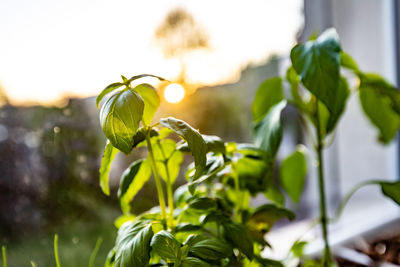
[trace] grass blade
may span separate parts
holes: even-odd
[[[7,262],[6,251],[6,247],[4,246],[2,246],[2,255],[3,263],[3,267],[7,267]]]
[[[61,267],[60,260],[59,261],[58,246],[58,234],[55,234],[54,239],[54,250],[56,265],[56,267]]]
[[[94,265],[95,259],[100,248],[103,240],[100,236],[97,241],[95,246],[91,254],[89,261],[89,267],[94,267]]]

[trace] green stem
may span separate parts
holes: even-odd
[[[355,186],[345,197],[341,202],[341,203],[336,213],[334,218],[329,221],[332,223],[337,222],[341,216],[344,210],[344,209],[349,201],[356,192],[363,187],[369,185],[374,185],[379,184],[384,181],[376,180],[370,180],[361,183]]]
[[[6,247],[4,246],[2,246],[2,255],[3,263],[3,267],[7,267],[7,262],[6,251]]]
[[[91,254],[89,261],[89,267],[94,267],[95,259],[102,243],[103,239],[100,237],[99,239],[98,237],[97,243],[96,241],[95,247]]]
[[[233,161],[232,166],[233,172],[232,172],[234,179],[234,184],[236,193],[235,210],[236,219],[240,224],[241,220],[241,216],[240,212],[242,207],[242,203],[243,197],[240,190],[239,178],[236,169],[235,164]]]
[[[56,265],[56,267],[61,267],[60,260],[59,261],[58,246],[58,234],[55,234],[54,239],[54,250]]]
[[[169,227],[172,227],[173,225],[174,202],[173,199],[173,190],[170,175],[168,167],[168,158],[167,160],[163,149],[158,140],[157,144],[159,147],[165,161],[163,163],[165,168],[167,179],[166,183],[167,189],[167,197],[169,210],[168,223]],[[175,151],[170,155],[172,156]]]
[[[317,142],[317,146],[316,148],[318,156],[318,175],[319,187],[320,209],[320,216],[322,228],[323,238],[325,246],[324,252],[323,263],[323,267],[330,267],[332,259],[331,252],[329,244],[328,236],[326,208],[326,199],[324,179],[323,160],[322,149],[323,151],[323,139],[321,133],[320,121],[319,114],[319,110],[318,99],[317,97],[316,106],[316,122]]]
[[[150,131],[147,131],[146,135],[146,139],[148,151],[148,155],[150,159],[152,169],[155,181],[158,194],[159,202],[161,210],[161,214],[164,221],[166,222],[166,217],[167,219],[166,212],[166,205],[165,201],[164,194],[160,178],[156,164],[153,153],[152,145],[150,140],[150,136],[149,135]]]

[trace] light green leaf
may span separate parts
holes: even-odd
[[[283,100],[284,96],[283,97],[282,79],[279,77],[273,77],[263,82],[258,88],[252,105],[252,109],[253,121],[257,122],[261,121],[268,112],[272,106]]]
[[[355,73],[359,73],[360,71],[358,66],[354,59],[348,54],[346,52],[342,51],[341,50],[340,57],[340,65],[355,72]]]
[[[135,223],[128,222],[121,226],[119,230],[116,242],[116,246],[115,267],[137,266],[141,266],[145,267],[149,265],[150,255],[150,242],[153,236],[152,225],[143,221],[139,221]]]
[[[160,119],[160,123],[164,126],[174,131],[179,135],[187,142],[191,152],[194,157],[194,159],[196,170],[193,180],[198,179],[201,175],[206,163],[207,146],[200,133],[195,130],[189,125],[185,122],[171,117]]]
[[[286,107],[286,100],[282,100],[282,101],[270,108],[269,112],[266,115],[255,127],[254,141],[255,145],[262,149],[266,151],[273,157],[275,156],[279,148],[282,138],[281,114],[282,110]]]
[[[337,33],[333,28],[326,31],[314,41],[309,41],[303,44],[299,44],[294,47],[291,52],[291,59],[294,68],[301,78],[302,82],[308,90],[316,96],[323,102],[331,113],[336,113],[335,108],[338,96],[340,60],[340,55],[341,49]]]
[[[225,144],[223,140],[219,137],[218,136],[206,135],[202,135],[203,139],[205,142],[207,146],[207,152],[225,153]],[[177,149],[183,152],[190,152],[190,149],[187,143],[188,142],[178,143]]]
[[[279,205],[283,206],[285,202],[285,198],[281,191],[280,190],[274,183],[270,183],[268,186],[267,190],[264,194],[268,199]]]
[[[208,263],[201,260],[197,258],[193,257],[186,257],[183,261],[180,267],[212,267]]]
[[[304,256],[304,250],[306,246],[308,243],[304,241],[296,241],[293,245],[291,249],[291,251],[294,255],[295,256],[300,258],[300,257]]]
[[[111,96],[102,107],[100,111],[100,121],[103,131],[114,147],[127,154],[132,150],[133,142],[133,138],[137,131],[139,126],[139,123],[142,118],[144,107],[144,103],[141,97],[131,89],[126,89]]]
[[[121,83],[117,82],[119,83],[114,83],[109,85],[100,93],[96,99],[96,105],[98,109],[99,105],[99,104],[104,97],[104,96],[113,91],[119,88],[125,84]]]
[[[276,221],[283,218],[289,218],[287,219],[292,220],[295,218],[295,214],[291,211],[281,207],[271,204],[265,204],[263,205],[256,208],[256,209],[251,216],[249,220],[249,224],[257,224],[262,223],[267,224],[270,229]]]
[[[154,87],[148,84],[141,84],[132,89],[136,92],[141,96],[144,102],[143,121],[145,125],[150,125],[154,115],[158,108],[160,104],[160,98]]]
[[[400,205],[400,183],[399,181],[397,182],[381,182],[379,183],[381,187],[382,192],[386,197],[390,198],[396,203],[399,205]]]
[[[298,203],[303,189],[306,176],[307,168],[306,156],[303,147],[299,147],[296,151],[285,159],[282,163],[280,167],[280,180],[283,187],[288,194],[294,202]]]
[[[183,155],[181,151],[176,150],[176,143],[171,139],[164,139],[162,140],[155,140],[153,146],[153,151],[156,162],[159,172],[160,176],[166,181],[169,179],[172,184],[174,183],[179,173],[180,167],[183,160]]]
[[[118,197],[120,201],[122,211],[125,213],[128,213],[130,209],[130,203],[143,186],[149,179],[151,175],[152,171],[151,170],[151,166],[148,160],[141,159],[132,163],[124,172],[121,179],[120,186],[118,192]]]
[[[262,192],[266,190],[268,182],[268,178],[272,176],[268,175],[273,173],[273,166],[269,166],[267,161],[263,158],[249,157],[241,157],[236,163],[235,167],[237,174],[239,178],[240,186],[248,190],[253,195],[259,192]]]
[[[389,143],[395,136],[400,126],[400,119],[399,115],[400,107],[400,94],[398,90],[388,84],[384,79],[377,75],[373,74],[365,74],[360,77],[360,90],[359,95],[361,104],[364,112],[375,127],[379,128],[379,140],[384,143]]]
[[[242,225],[231,222],[227,223],[223,224],[225,238],[251,260],[253,258],[254,254],[253,241],[250,236],[246,228]]]
[[[101,162],[100,171],[99,169],[100,177],[100,186],[104,194],[108,195],[110,194],[109,187],[109,174],[111,166],[111,164],[115,156],[118,152],[119,151],[115,148],[113,146],[108,140],[107,142]]]
[[[115,248],[112,248],[107,255],[106,261],[104,267],[114,267],[116,251]]]
[[[164,230],[159,232],[155,235],[151,241],[151,246],[153,251],[164,260],[173,262],[180,261],[180,249],[181,245],[172,234]]]

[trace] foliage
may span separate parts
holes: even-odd
[[[152,118],[160,103],[156,90],[151,85],[141,84],[132,88],[129,80],[122,76],[124,81],[107,86],[99,96],[98,103],[108,94],[113,94],[104,103],[100,111],[100,119],[104,133],[109,141],[106,146],[100,170],[100,184],[105,194],[109,193],[108,184],[108,177],[110,166],[117,150],[127,154],[137,147],[147,147],[147,157],[133,162],[123,174],[120,183],[118,194],[123,214],[118,220],[119,229],[115,246],[110,252],[105,266],[265,266],[266,262],[279,266],[278,262],[262,258],[260,252],[270,245],[265,241],[264,236],[277,220],[285,218],[294,220],[294,214],[280,205],[271,203],[254,208],[249,205],[249,199],[259,193],[267,194],[268,188],[275,187],[273,176],[275,158],[282,136],[280,121],[280,112],[286,105],[285,101],[277,103],[273,108],[274,112],[266,119],[260,122],[260,131],[271,131],[270,135],[259,139],[262,148],[249,144],[226,143],[217,136],[203,135],[184,121],[171,117],[163,118],[158,122],[152,124]],[[130,207],[134,201],[135,196],[152,175],[156,182],[159,206],[141,214],[132,214]],[[173,187],[183,159],[183,153],[191,154],[194,160],[186,172],[187,183],[173,192]],[[165,188],[167,193],[167,204],[164,198]],[[147,75],[134,76],[143,77]]]
[[[326,212],[324,179],[322,150],[327,146],[328,137],[335,129],[345,109],[348,99],[354,94],[358,94],[363,111],[372,124],[376,127],[379,133],[378,140],[385,144],[389,143],[395,136],[400,127],[400,92],[380,76],[376,74],[362,72],[350,55],[341,50],[338,35],[334,29],[329,29],[319,36],[303,44],[296,45],[292,50],[290,55],[292,66],[288,68],[285,77],[273,77],[262,83],[257,92],[252,108],[255,127],[255,143],[259,148],[264,149],[271,155],[275,155],[278,149],[281,137],[280,120],[280,114],[285,107],[284,102],[296,107],[300,114],[306,130],[311,124],[315,130],[309,134],[314,144],[319,163],[318,168],[320,200],[320,222],[322,227],[325,246],[325,251],[321,263],[313,261],[307,261],[304,266],[321,266],[334,266],[329,245],[327,225],[328,220]],[[301,195],[306,173],[306,159],[304,148],[295,152],[284,159],[280,167],[280,179],[282,186],[294,201],[298,202]],[[345,198],[344,203],[340,209],[339,214],[353,193],[361,187],[368,184],[380,185],[383,194],[399,204],[400,197],[399,182],[373,181],[368,181],[357,187]],[[297,257],[301,257],[305,244],[300,241],[292,247],[293,254]],[[347,80],[352,78],[360,80],[356,87],[350,89]],[[351,73],[350,77],[341,75],[345,73],[342,68]],[[283,93],[287,87],[289,92]]]

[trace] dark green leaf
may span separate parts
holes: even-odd
[[[164,126],[174,131],[179,135],[187,142],[191,152],[194,157],[195,164],[196,168],[196,172],[194,176],[193,181],[199,178],[205,166],[206,162],[207,145],[200,134],[189,125],[186,122],[170,117],[166,118],[160,119],[160,123]]]
[[[193,238],[191,242],[187,242],[189,246],[189,252],[196,256],[205,260],[217,260],[228,257],[233,253],[232,248],[228,244],[224,243],[219,240],[214,238],[210,238],[203,236],[198,236],[195,238]]]
[[[289,210],[288,210],[284,208],[278,207],[272,204],[264,204],[256,209],[252,215],[249,221],[249,222],[256,223],[266,223],[271,227],[278,220],[284,218],[289,218],[287,219],[292,220],[295,218],[295,214]]]
[[[104,194],[108,195],[110,194],[109,189],[109,184],[108,186],[109,180],[109,174],[111,166],[111,164],[115,156],[118,152],[119,151],[115,148],[113,146],[108,140],[107,142],[101,162],[101,166],[99,171],[100,173],[100,184],[101,188],[104,193]]]
[[[151,241],[151,246],[153,251],[164,260],[169,261],[175,262],[180,260],[180,250],[181,244],[177,241],[173,235],[168,232],[163,230],[159,232],[155,235]]]
[[[273,166],[269,166],[266,160],[262,158],[257,159],[252,157],[241,157],[237,162],[235,166],[239,179],[240,185],[243,189],[243,187],[250,191],[253,195],[259,192],[262,192],[266,190],[268,182],[268,178],[272,175],[273,170]]]
[[[265,81],[261,84],[257,90],[252,106],[252,110],[253,120],[257,122],[261,121],[263,117],[267,114],[271,107],[281,101],[285,97],[283,96],[282,79],[279,77],[274,77]]]
[[[282,110],[286,107],[286,101],[284,100],[270,108],[269,112],[266,115],[262,121],[258,123],[255,127],[254,141],[255,145],[264,150],[268,152],[271,156],[275,156],[279,148],[282,138],[281,114]]]
[[[150,255],[150,242],[153,236],[152,225],[146,223],[142,221],[137,221],[139,222],[133,223],[129,222],[122,225],[118,232],[116,243],[116,248],[115,267],[137,266],[141,266],[145,267],[149,265]]]
[[[225,153],[225,146],[224,142],[220,137],[216,136],[206,135],[202,135],[203,139],[205,142],[207,146],[207,152]],[[190,152],[190,149],[187,143],[188,142],[184,142],[180,144],[178,144],[177,149],[183,152]]]
[[[237,248],[245,255],[251,260],[253,258],[254,254],[253,245],[253,241],[248,233],[247,229],[243,226],[242,225],[231,222],[223,224],[225,238],[235,247]]]
[[[158,108],[160,104],[160,98],[158,94],[154,88],[151,85],[147,84],[141,84],[132,89],[136,92],[141,96],[144,102],[143,121],[145,126],[146,125],[150,125],[154,115]]]
[[[202,197],[200,198],[196,198],[192,201],[189,203],[190,208],[200,210],[206,210],[214,208],[216,208],[217,204],[215,199],[210,198],[206,197]]]
[[[96,99],[96,106],[99,107],[99,104],[104,97],[104,96],[113,91],[119,88],[125,84],[121,83],[117,82],[119,83],[114,83],[109,85],[100,93]]]
[[[356,62],[355,61],[350,55],[343,51],[341,51],[340,56],[340,65],[355,72],[355,73],[359,73],[359,68]]]
[[[193,257],[186,257],[183,261],[181,265],[179,266],[184,267],[212,267],[209,264],[197,258]]]
[[[133,148],[137,147],[140,144],[145,141],[146,137],[146,131],[143,127],[136,132],[136,133],[133,138]],[[159,134],[156,130],[152,129],[150,131],[150,137],[158,136]]]
[[[131,89],[126,89],[110,97],[100,110],[100,121],[103,131],[114,147],[115,147],[127,154],[132,150],[133,144],[133,138],[137,131],[139,126],[139,123],[142,118],[144,107],[144,103],[141,97]]]
[[[399,205],[400,205],[400,182],[382,182],[378,183],[380,184],[382,192],[385,196],[390,198]]]
[[[395,136],[400,126],[400,119],[399,115],[400,107],[400,92],[396,89],[388,84],[383,78],[374,74],[365,74],[360,77],[360,91],[359,95],[362,107],[369,120],[379,129],[379,140],[385,143],[389,143]]]
[[[348,97],[350,93],[347,82],[344,78],[340,78],[339,85],[337,89],[337,94],[335,100],[334,98],[335,103],[333,103],[334,107],[333,111],[329,113],[329,118],[327,122],[326,130],[326,134],[329,134],[335,127],[337,123],[345,108]]]
[[[197,231],[203,228],[201,226],[189,223],[182,223],[178,225],[177,225],[175,229],[175,232],[190,232]]]
[[[152,172],[150,163],[146,160],[141,159],[132,163],[124,172],[121,179],[120,186],[118,192],[118,197],[121,204],[121,208],[125,213],[129,212],[129,205],[135,196],[143,186],[149,179]]]
[[[293,200],[294,202],[298,203],[303,189],[306,176],[307,168],[306,156],[303,147],[299,147],[296,151],[285,159],[282,163],[280,167],[280,180],[283,187],[288,194]]]
[[[337,33],[333,28],[326,31],[314,41],[309,41],[304,44],[299,44],[294,47],[291,52],[291,59],[294,68],[301,78],[302,81],[306,88],[323,102],[331,113],[336,113],[335,108],[336,99],[338,98],[337,92],[339,83],[340,55],[341,49]]]

